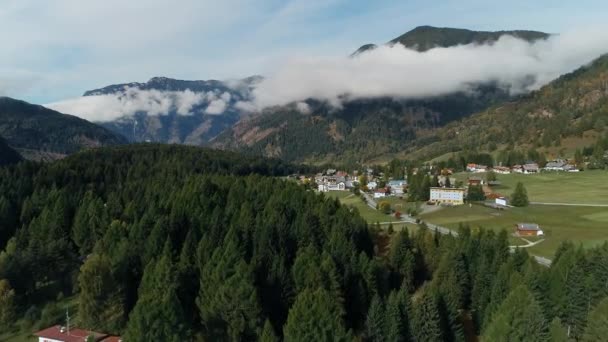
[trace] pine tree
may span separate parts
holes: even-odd
[[[554,318],[549,327],[549,341],[552,342],[568,342],[567,330],[563,327],[559,318]]]
[[[569,337],[577,339],[581,337],[584,331],[586,320],[589,310],[590,304],[590,300],[585,279],[585,271],[580,259],[579,259],[569,271],[565,282],[566,298],[566,305],[560,315],[563,323],[569,332]],[[582,256],[577,257],[582,258]]]
[[[174,342],[187,340],[189,333],[184,325],[185,319],[181,304],[178,299],[176,286],[177,276],[170,254],[170,250],[165,248],[161,257],[158,261],[152,261],[146,268],[139,291],[139,298],[134,308],[130,314],[124,338],[129,341],[163,341]]]
[[[336,341],[350,341],[349,335],[346,331],[341,318],[341,308],[327,291],[323,289],[314,290],[306,289],[296,297],[295,302],[289,312],[287,322],[284,327],[284,339],[286,342],[317,341],[325,342]]]
[[[112,274],[110,262],[107,257],[94,254],[88,258],[81,268],[78,279],[80,291],[78,300],[79,306],[78,314],[82,325],[89,329],[106,329],[123,325],[124,309],[119,296],[116,292],[116,282]]]
[[[415,338],[415,341],[427,342],[443,341],[445,336],[442,326],[441,318],[439,314],[439,310],[437,306],[437,302],[435,296],[428,291],[426,291],[419,300],[419,301],[415,307],[414,320],[412,328],[412,332]]]
[[[518,182],[515,189],[514,193],[511,196],[511,203],[513,206],[520,207],[525,207],[529,205],[529,202],[527,192],[522,182]]]
[[[4,280],[0,280],[0,331],[7,331],[10,326],[15,322],[16,313],[15,292],[11,287],[8,281],[3,279]]]
[[[366,334],[367,338],[371,341],[386,341],[386,332],[387,330],[384,304],[381,299],[377,294],[372,300],[370,307],[368,311],[366,322]]]
[[[608,341],[608,298],[604,298],[597,306],[597,307],[590,312],[587,325],[582,340],[586,342],[604,341]]]
[[[483,334],[484,340],[491,341],[531,341],[533,342],[546,340],[548,327],[539,304],[529,291],[524,285],[520,285],[512,291],[498,309],[491,322]]]
[[[266,320],[261,334],[259,340],[259,342],[279,342],[279,338],[276,335],[273,327],[269,320]]]

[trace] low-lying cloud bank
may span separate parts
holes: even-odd
[[[406,48],[401,45],[383,46],[355,57],[297,57],[278,63],[278,67],[265,78],[255,85],[248,102],[237,102],[233,107],[243,111],[257,111],[268,107],[296,103],[299,111],[307,111],[308,107],[302,101],[311,98],[327,101],[338,107],[346,100],[361,98],[391,97],[408,99],[443,95],[459,91],[470,90],[472,84],[495,82],[514,93],[521,93],[537,89],[562,75],[590,62],[608,51],[608,30],[600,28],[568,32],[531,43],[506,35],[493,44],[479,45],[472,44],[447,48],[436,48],[422,53]],[[108,121],[142,111],[155,115],[165,114],[173,108],[178,114],[189,115],[196,106],[206,104],[206,114],[222,114],[230,103],[230,93],[211,93],[143,91],[132,87],[122,94],[84,97],[50,104],[46,107],[94,121]]]
[[[608,29],[587,29],[552,36],[548,39],[532,43],[509,36],[504,36],[494,44],[480,45],[466,45],[447,48],[435,48],[423,53],[406,48],[401,45],[383,46],[352,58],[318,57],[295,58],[287,61],[259,84],[253,92],[255,108],[261,109],[270,106],[282,105],[311,98],[326,100],[338,106],[345,99],[382,97],[387,96],[399,98],[417,98],[441,95],[468,89],[471,84],[494,81],[515,93],[519,93],[537,89],[558,77],[588,63],[608,51]]]
[[[212,115],[218,115],[224,113],[231,100],[231,94],[227,92],[211,91],[206,92],[178,91],[142,90],[136,87],[131,87],[120,93],[104,95],[85,96],[78,98],[48,104],[44,106],[63,113],[75,115],[91,121],[104,122],[115,120],[127,116],[131,116],[139,112],[145,112],[149,115],[165,115],[171,112],[175,112],[180,115],[191,115],[197,112]]]

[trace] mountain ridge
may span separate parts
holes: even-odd
[[[17,150],[27,150],[31,152],[51,153],[61,156],[73,153],[85,148],[97,147],[109,145],[116,145],[126,143],[124,137],[111,132],[106,129],[75,116],[60,113],[42,106],[28,103],[24,101],[6,97],[0,97],[0,134],[10,146]]]
[[[196,95],[203,97],[199,102],[192,105],[188,113],[178,113],[179,109],[172,107],[157,115],[151,115],[143,109],[129,116],[124,116],[112,121],[104,122],[99,122],[100,125],[126,137],[130,142],[165,142],[205,146],[212,139],[224,130],[230,127],[240,119],[243,113],[238,107],[238,103],[249,99],[252,86],[261,80],[261,76],[252,76],[240,80],[230,81],[206,80],[182,80],[165,77],[154,77],[144,83],[134,82],[110,85],[102,88],[86,91],[83,97],[108,95],[122,97],[134,95],[128,92],[138,93],[142,91],[158,91],[161,95],[170,97],[172,93],[189,91]],[[209,106],[215,101],[219,101],[221,112],[217,113],[208,113]]]
[[[501,37],[507,35],[522,39],[531,42],[549,38],[551,34],[538,31],[526,30],[477,31],[467,29],[444,27],[437,27],[425,25],[415,28],[389,41],[384,45],[394,45],[399,43],[407,48],[415,49],[420,52],[424,52],[437,47],[448,47],[460,45],[474,44],[485,44],[495,42]],[[378,45],[371,43],[362,46],[352,54],[354,56],[375,49]]]

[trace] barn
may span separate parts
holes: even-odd
[[[540,236],[544,235],[544,232],[543,232],[538,224],[530,223],[518,223],[516,226],[516,234],[519,236]]]

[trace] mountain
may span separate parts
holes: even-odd
[[[17,152],[10,147],[4,139],[0,137],[0,166],[2,166],[10,164],[15,163],[21,160],[23,158]]]
[[[424,158],[432,158],[452,151],[473,150],[492,151],[498,148],[535,148],[556,156],[565,152],[570,154],[573,149],[592,146],[605,133],[608,120],[608,55],[604,55],[593,62],[559,78],[538,90],[514,101],[494,106],[462,120],[454,122],[424,136],[410,151]]]
[[[205,145],[222,131],[230,127],[240,119],[242,111],[238,107],[238,102],[247,100],[252,86],[261,79],[258,75],[234,82],[224,82],[215,80],[203,81],[193,81],[179,80],[162,77],[155,77],[144,83],[129,83],[113,85],[85,92],[84,96],[92,96],[109,95],[121,98],[154,96],[153,101],[158,101],[158,97],[173,104],[153,113],[144,105],[136,109],[133,115],[126,115],[116,120],[99,124],[126,137],[130,141],[136,142],[147,141],[175,143],[194,145]],[[185,109],[178,105],[180,101],[185,103],[189,100]]]
[[[423,134],[469,114],[485,109],[491,104],[502,103],[510,98],[508,92],[494,85],[480,86],[476,94],[459,93],[419,100],[403,100],[388,98],[350,101],[343,104],[342,108],[337,109],[326,103],[309,100],[310,113],[300,113],[295,105],[267,109],[259,115],[245,118],[213,140],[212,146],[219,148],[236,150],[245,153],[280,158],[291,161],[322,162],[340,161],[358,163],[371,161],[381,156],[397,154]]]
[[[388,157],[402,155],[403,150],[436,129],[461,118],[514,99],[507,90],[494,83],[471,85],[473,91],[456,93],[417,100],[403,100],[387,98],[357,100],[348,102],[338,109],[313,101],[308,101],[311,113],[303,114],[297,111],[293,105],[267,109],[257,116],[245,118],[213,140],[213,147],[233,149],[243,152],[283,158],[292,161],[322,162],[329,161],[360,162],[381,161]],[[546,33],[531,31],[507,31],[489,32],[422,26],[392,40],[388,44],[400,43],[423,52],[435,46],[452,46],[471,43],[486,43],[494,41],[505,35],[511,35],[531,41],[550,37]],[[374,49],[377,45],[367,44],[358,49],[352,56]]]
[[[465,29],[453,28],[441,28],[430,26],[420,26],[388,42],[387,45],[401,44],[408,48],[414,49],[421,52],[427,51],[436,47],[448,47],[473,43],[478,44],[490,43],[496,41],[503,36],[508,35],[528,41],[534,41],[548,38],[550,35],[546,33],[535,31],[521,30],[499,31],[492,32],[488,31],[474,31]],[[377,48],[376,44],[364,44],[352,55],[356,55]]]
[[[54,159],[87,148],[121,144],[127,142],[123,137],[87,121],[74,116],[62,114],[39,105],[35,105],[22,101],[2,96],[0,100],[0,134],[7,142],[11,146],[17,150],[25,157],[29,159]]]

